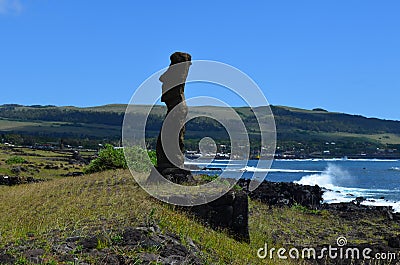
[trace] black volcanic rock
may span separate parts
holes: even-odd
[[[387,240],[388,242],[388,246],[394,248],[400,248],[400,235],[396,235],[398,236],[393,236],[388,238]]]
[[[329,211],[342,218],[349,220],[356,220],[360,218],[366,218],[369,216],[382,216],[389,220],[398,220],[399,214],[393,212],[393,208],[390,206],[380,206],[364,205],[360,204],[356,199],[351,202],[346,202],[326,204],[321,204],[321,209]]]
[[[249,197],[252,199],[258,200],[271,206],[291,206],[297,204],[313,209],[319,208],[321,206],[323,191],[320,186],[316,186],[302,185],[294,183],[286,182],[275,182],[263,181],[256,190],[249,192]],[[240,180],[238,184],[246,189],[248,181],[244,180]]]
[[[44,180],[38,179],[36,179],[32,177],[11,176],[4,175],[0,175],[0,185],[12,186],[17,185],[31,183],[35,183],[43,181]]]
[[[7,254],[0,254],[0,264],[15,264],[16,260],[16,258],[10,254],[6,253]]]
[[[86,235],[63,238],[59,238],[58,235],[53,235],[49,242],[50,249],[45,250],[37,247],[41,244],[40,240],[33,239],[28,241],[22,241],[18,244],[8,244],[4,249],[0,249],[0,264],[15,264],[21,254],[32,264],[45,264],[43,256],[50,256],[59,262],[56,264],[88,264],[87,261],[90,260],[90,264],[116,264],[120,265],[131,264],[192,264],[199,265],[203,263],[198,256],[200,251],[193,241],[189,239],[185,242],[177,235],[167,232],[162,232],[157,225],[148,226],[128,227],[114,231],[92,232]],[[108,236],[111,234],[121,235],[113,240]],[[130,253],[135,253],[141,262],[137,263],[138,259],[133,258]]]

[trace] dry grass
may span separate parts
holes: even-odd
[[[56,230],[64,236],[85,235],[88,231],[109,229],[113,229],[153,222],[157,223],[161,228],[179,235],[183,242],[189,237],[202,249],[202,257],[206,264],[277,264],[273,262],[268,263],[257,258],[256,252],[260,245],[255,243],[250,244],[240,243],[232,239],[222,232],[218,232],[204,226],[190,217],[175,210],[173,206],[160,203],[145,193],[134,181],[129,171],[109,171],[77,178],[64,178],[42,183],[23,185],[11,187],[0,186],[0,222],[1,244],[5,245],[11,242],[16,242],[27,237],[32,234],[44,241],[51,240],[47,237]],[[252,229],[251,235],[257,237],[257,230]],[[259,238],[254,242],[260,242]]]
[[[54,177],[51,181],[10,187],[0,185],[0,249],[10,243],[15,243],[33,236],[48,245],[55,232],[62,237],[79,236],[95,231],[114,231],[125,227],[153,223],[159,225],[163,231],[169,231],[179,236],[184,243],[190,237],[201,250],[200,256],[206,264],[302,264],[302,261],[258,259],[256,251],[267,243],[270,247],[309,246],[327,244],[335,244],[338,235],[346,236],[350,243],[376,242],[382,239],[383,231],[394,231],[400,234],[400,224],[395,222],[389,223],[381,218],[362,220],[355,222],[344,220],[325,211],[313,213],[303,211],[302,208],[270,208],[266,205],[255,201],[250,202],[250,209],[249,223],[251,244],[237,242],[223,232],[210,229],[191,217],[176,210],[173,206],[161,203],[148,195],[136,183],[128,170],[117,170],[98,173],[81,177],[69,178]],[[39,151],[40,156],[28,156],[23,158],[35,163],[41,163],[43,158],[50,157],[43,151]],[[4,159],[11,154],[0,153],[0,171],[5,169]],[[57,171],[44,172],[51,180],[51,174],[57,175]],[[361,232],[365,234],[364,240],[357,237]]]

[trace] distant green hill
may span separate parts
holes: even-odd
[[[396,154],[400,148],[400,121],[384,120],[340,113],[329,112],[322,109],[308,110],[282,106],[271,106],[276,122],[278,141],[278,153],[295,154],[301,156],[313,154],[317,156],[321,154],[334,156],[341,155],[359,155],[363,154],[390,155]],[[3,141],[20,141],[31,144],[38,141],[57,141],[61,140],[75,144],[83,144],[94,145],[98,142],[113,142],[118,143],[121,136],[121,126],[127,104],[117,104],[81,108],[70,106],[61,107],[53,106],[25,106],[14,104],[0,105],[0,131]],[[228,135],[219,123],[207,118],[197,118],[192,120],[187,124],[186,145],[189,149],[196,148],[199,139],[205,136],[210,136],[220,143],[229,143]],[[260,145],[257,143],[259,128],[251,109],[247,107],[236,107],[235,110],[243,120],[249,132],[254,153]],[[157,136],[165,111],[164,106],[156,106],[150,114],[147,125],[148,135],[153,138]],[[150,146],[154,145],[154,139],[149,141]],[[193,107],[194,111],[205,107]],[[212,112],[214,107],[206,107]]]

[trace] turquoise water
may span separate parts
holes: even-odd
[[[215,171],[198,171],[199,173],[218,174],[224,172],[224,176],[228,177],[235,174],[242,173],[242,178],[252,178],[255,172],[262,175],[266,180],[277,182],[295,182],[306,185],[318,185],[327,189],[324,195],[324,201],[328,203],[350,201],[359,196],[367,197],[367,201],[363,204],[378,205],[392,205],[396,211],[400,211],[400,160],[355,159],[308,159],[306,160],[276,160],[272,162],[271,169],[257,167],[257,160],[249,160],[246,166],[243,161],[230,161],[232,165],[228,166],[229,160],[218,160],[214,161],[210,164],[204,163],[200,160],[191,163],[196,164],[200,167],[215,168]]]

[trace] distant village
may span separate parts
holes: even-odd
[[[342,153],[335,142],[326,142],[324,148],[318,151],[314,151],[310,152],[299,143],[300,147],[288,146],[276,146],[275,152],[272,156],[276,159],[299,159],[322,158],[348,158],[361,159],[365,158],[390,159],[396,159],[400,158],[399,150],[394,148],[378,148],[371,150],[368,152],[346,153]],[[41,150],[47,150],[52,151],[57,150],[86,152],[91,152],[95,153],[102,149],[105,144],[97,144],[97,148],[89,147],[81,145],[75,146],[58,142],[54,142],[36,143],[32,145],[17,145],[10,142],[6,142],[2,138],[2,144],[7,147],[20,147]],[[225,159],[231,159],[235,160],[246,159],[245,150],[250,146],[238,146],[244,150],[242,154],[231,155],[231,145],[219,144],[216,151],[201,152],[198,150],[185,150],[185,156],[190,159],[204,158]],[[249,159],[262,159],[260,149],[250,148]],[[122,148],[120,143],[119,145],[114,145],[114,148]],[[263,151],[267,151],[265,147]]]

